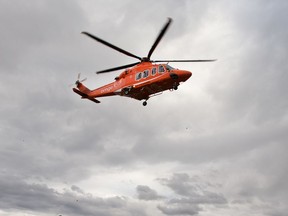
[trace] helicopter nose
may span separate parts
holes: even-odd
[[[188,80],[192,75],[192,72],[183,70],[181,70],[179,74],[179,78],[184,81]]]

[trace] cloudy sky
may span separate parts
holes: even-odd
[[[0,214],[4,216],[57,216],[61,215],[142,216],[190,215],[209,216],[223,215],[282,216],[287,215],[288,191],[288,133],[288,84],[288,54],[287,1],[249,0],[238,1],[222,0],[213,1],[185,0],[174,1],[104,0],[91,1],[69,0],[14,1],[0,0],[0,95],[1,99],[0,114]],[[153,54],[153,59],[219,59],[212,63],[176,63],[171,66],[191,71],[194,75],[176,91],[168,92],[150,99],[146,108],[138,101],[127,98],[116,97],[102,98],[101,105],[82,100],[68,86],[75,81],[79,72],[89,79],[84,83],[92,89],[114,80],[118,72],[96,76],[95,71],[136,61],[80,34],[81,31],[87,31],[140,56],[146,56],[158,33],[169,17],[173,18],[173,24]]]

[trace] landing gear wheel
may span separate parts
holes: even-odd
[[[143,104],[143,106],[146,106],[147,105],[147,101],[144,101]]]
[[[172,88],[175,90],[179,89],[178,88],[178,86],[176,85]]]

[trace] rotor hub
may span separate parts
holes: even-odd
[[[141,62],[150,62],[150,59],[147,57],[142,57]]]

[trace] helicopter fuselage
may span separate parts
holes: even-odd
[[[176,90],[181,82],[185,82],[192,74],[191,72],[183,70],[176,69],[167,64],[153,64],[149,62],[144,62],[137,65],[130,69],[127,69],[114,79],[115,81],[101,87],[97,88],[93,90],[90,90],[80,82],[77,86],[81,92],[86,92],[88,98],[96,98],[116,95],[128,97],[133,98],[139,100],[143,100],[147,101],[150,97],[160,92],[167,90]]]

